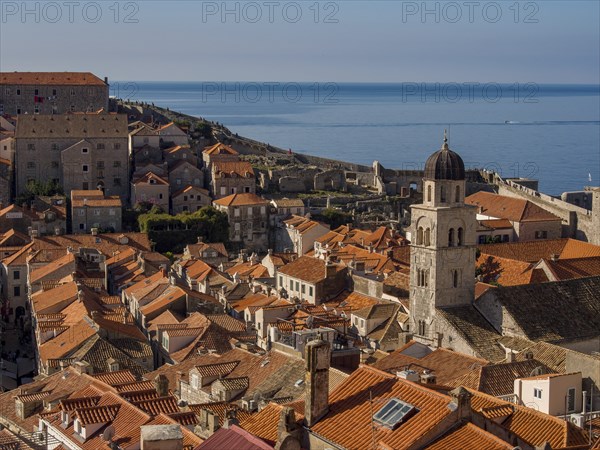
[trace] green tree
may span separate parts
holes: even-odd
[[[332,229],[336,228],[347,223],[352,222],[352,216],[349,214],[339,210],[331,208],[326,208],[328,209],[323,210],[319,216],[318,219],[330,225]]]
[[[64,191],[58,182],[52,180],[46,182],[36,181],[29,181],[26,186],[25,191],[16,197],[15,202],[18,206],[24,203],[30,205],[36,196],[43,196],[64,195]]]
[[[187,244],[196,242],[199,236],[207,242],[227,242],[229,225],[227,215],[210,206],[207,206],[193,213],[186,213],[173,216],[168,214],[149,212],[138,216],[138,223],[140,231],[147,232],[151,240],[156,243],[156,251],[180,253]]]

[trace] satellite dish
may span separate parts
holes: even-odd
[[[103,441],[107,442],[111,442],[115,434],[115,430],[113,426],[111,425],[109,425],[104,431],[102,435],[102,437]]]

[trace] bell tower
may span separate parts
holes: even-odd
[[[422,338],[424,342],[433,340],[435,336],[433,332],[436,308],[471,304],[474,298],[476,238],[476,208],[464,203],[466,185],[464,163],[458,154],[449,149],[447,136],[445,131],[442,148],[427,159],[424,170],[423,189],[423,204],[411,205],[411,254],[410,277],[410,330],[415,338]]]

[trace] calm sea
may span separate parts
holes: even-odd
[[[147,102],[221,123],[241,135],[294,151],[369,165],[376,159],[388,168],[420,168],[430,153],[440,148],[444,129],[448,127],[450,148],[458,152],[469,167],[489,167],[506,177],[515,176],[538,178],[542,191],[555,195],[600,183],[600,90],[598,85],[564,85],[452,83],[441,84],[401,83],[394,84],[199,82],[112,82],[111,95]]]

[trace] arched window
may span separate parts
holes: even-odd
[[[455,202],[458,203],[460,202],[460,186],[457,185],[455,189]]]
[[[457,245],[459,246],[463,245],[463,229],[461,226],[459,229],[458,227],[457,240]]]
[[[427,287],[428,285],[429,274],[429,270],[425,270],[424,273],[424,286]]]
[[[449,231],[448,236],[448,247],[452,247],[454,244],[454,230],[452,227]]]
[[[422,245],[423,243],[423,228],[421,227],[419,227],[417,233],[417,245]]]
[[[419,330],[418,329],[418,334],[422,336],[425,336],[426,330],[426,325],[424,320],[420,320],[418,324]]]
[[[430,202],[432,201],[432,186],[430,185],[428,185],[427,190],[427,201]]]
[[[445,203],[446,201],[446,194],[444,186],[441,186],[440,189],[440,199],[441,203]]]
[[[453,272],[453,287],[456,288],[458,287],[458,272],[459,271],[455,270]]]
[[[430,246],[431,244],[430,237],[431,239],[431,232],[429,228],[426,228],[424,238],[424,245],[426,246]]]

